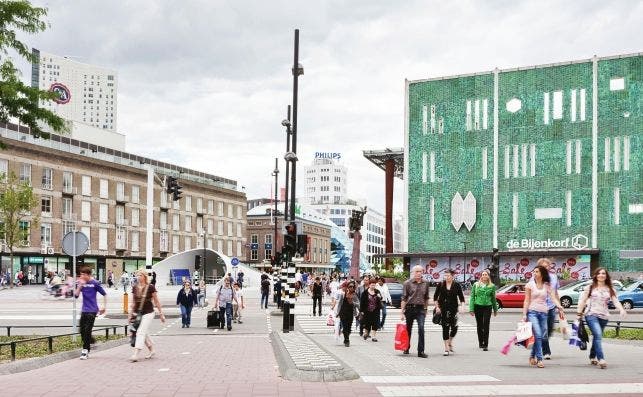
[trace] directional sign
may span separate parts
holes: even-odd
[[[231,260],[231,265],[234,267],[238,266],[239,262],[239,259],[235,257],[234,256]]]

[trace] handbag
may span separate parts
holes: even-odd
[[[578,334],[578,338],[580,342],[578,346],[579,346],[580,350],[587,350],[587,344],[589,341],[589,337],[585,328],[585,326],[584,322],[581,318],[579,321],[577,333]]]
[[[149,284],[147,284],[145,289],[141,297],[141,301],[139,305],[137,313],[135,318],[132,322],[131,327],[130,327],[132,331],[131,334],[130,344],[133,348],[135,346],[136,336],[136,332],[140,326],[142,319],[143,314],[141,313],[144,303],[145,297],[146,297]]]
[[[408,350],[410,346],[410,343],[408,334],[406,324],[402,323],[398,323],[396,327],[396,332],[395,336],[394,345],[395,350]]]
[[[524,322],[522,321],[517,324],[517,328],[515,334],[516,338],[516,342],[521,342],[526,340],[533,336],[532,323],[528,321]]]
[[[432,321],[433,323],[438,325],[441,323],[442,317],[441,312],[439,313],[438,314],[435,307],[433,310]]]
[[[328,313],[326,321],[328,327],[329,326],[333,326],[335,325],[335,321],[334,316],[332,312],[332,311]]]

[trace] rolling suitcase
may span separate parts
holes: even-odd
[[[208,312],[207,317],[207,328],[216,328],[220,327],[221,323],[220,312],[217,310],[212,310]]]

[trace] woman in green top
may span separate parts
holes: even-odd
[[[489,270],[483,270],[480,277],[479,281],[474,284],[471,293],[469,305],[469,311],[471,316],[475,316],[477,327],[477,332],[479,344],[479,348],[488,351],[488,346],[490,323],[492,308],[494,316],[497,316],[498,305],[496,299],[496,286],[490,281]]]

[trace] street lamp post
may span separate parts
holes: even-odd
[[[206,262],[207,264],[206,256],[207,252],[206,251],[206,232],[204,229],[201,234],[203,238],[203,246],[202,265],[202,269],[203,277],[205,288],[203,292],[204,295],[204,299],[207,298],[207,279]]]
[[[279,172],[278,165],[278,158],[275,158],[275,168],[272,174],[274,177],[275,188],[274,195],[274,211],[273,216],[274,228],[274,232],[272,244],[272,252],[275,257],[276,251],[276,246],[278,227],[277,209],[278,203],[278,192],[277,194],[278,186],[278,176]]]
[[[286,161],[285,178],[285,186],[284,209],[284,220],[288,222],[289,210],[289,186],[290,182],[289,175],[289,169],[290,165],[288,161]],[[290,152],[290,141],[292,132],[291,129],[291,107],[292,106],[288,105],[287,110],[287,118],[281,121],[282,126],[286,127],[286,152]]]

